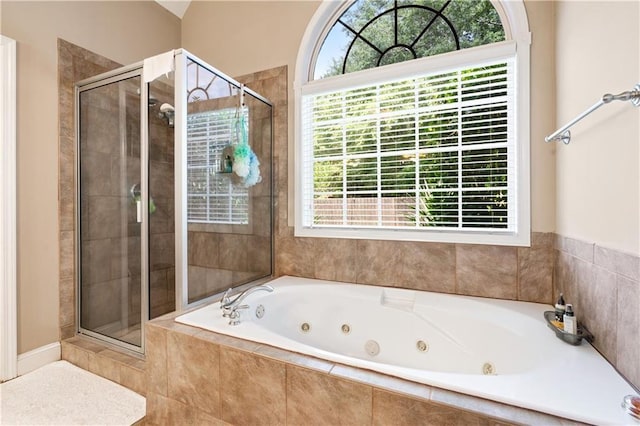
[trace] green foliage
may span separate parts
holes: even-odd
[[[333,57],[333,65],[323,77],[342,74],[344,64],[346,73],[444,53],[455,50],[478,46],[505,40],[505,36],[499,15],[489,0],[417,0],[413,1],[399,0],[397,10],[393,0],[359,0],[354,3],[341,17],[335,25],[343,31],[345,44],[339,48]],[[328,44],[325,48],[330,49],[335,47]]]

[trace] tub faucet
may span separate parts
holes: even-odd
[[[243,300],[252,293],[259,291],[266,291],[271,292],[275,289],[269,285],[263,284],[261,285],[257,285],[249,288],[231,298],[230,294],[233,289],[229,288],[224,294],[221,300],[220,309],[223,309],[223,317],[230,318],[229,325],[238,325],[240,322],[238,309],[247,309],[249,305],[240,305]]]

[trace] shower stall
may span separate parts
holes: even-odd
[[[272,184],[272,107],[268,100],[184,50],[180,49],[76,83],[77,191],[76,210],[77,332],[144,353],[144,324],[147,320],[206,301],[229,288],[271,277],[273,269]]]

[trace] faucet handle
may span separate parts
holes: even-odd
[[[243,309],[247,309],[251,306],[247,305],[239,305],[241,306],[233,307],[231,311],[228,316],[229,320],[229,325],[233,325],[234,326],[240,324],[240,312],[238,312],[238,310]]]
[[[226,291],[223,295],[220,304],[220,309],[224,309],[224,306],[228,304],[230,301],[230,295],[233,289],[231,286],[230,288],[226,290]]]
[[[242,309],[247,309],[251,306],[247,305],[239,305],[241,306],[225,307],[220,306],[223,310],[223,317],[227,318],[234,318],[234,319],[239,317],[239,313],[236,311]]]

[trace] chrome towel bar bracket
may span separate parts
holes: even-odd
[[[576,117],[564,126],[560,128],[555,132],[545,138],[545,142],[561,141],[565,144],[569,143],[571,139],[571,133],[569,128],[600,107],[615,100],[625,101],[629,101],[636,107],[640,106],[640,83],[634,86],[633,90],[629,91],[626,91],[616,95],[608,94],[603,95],[601,99],[585,111]]]

